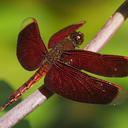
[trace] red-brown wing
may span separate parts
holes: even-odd
[[[71,99],[80,102],[90,103],[101,104],[105,104],[109,103],[115,98],[118,93],[118,89],[116,85],[109,82],[107,82],[103,80],[97,79],[86,74],[70,66],[64,64],[60,62],[55,63],[57,64],[53,64],[51,68],[47,74],[45,78],[45,84],[47,88],[51,91],[56,93],[69,99]]]
[[[88,51],[80,50],[72,50],[70,51],[65,51],[62,56],[63,56],[62,59],[63,59],[68,62],[69,62],[70,65],[84,70],[98,75],[110,77],[121,77],[128,76],[128,57],[113,55],[104,55]]]
[[[46,48],[43,41],[42,41],[39,30],[38,25],[35,19],[33,19],[31,23],[30,23],[19,33],[17,45],[17,56],[20,63],[24,68],[31,71],[32,70],[33,70],[37,69],[40,65],[45,56],[46,52],[47,54],[47,50]]]
[[[52,48],[58,43],[63,40],[63,39],[69,35],[74,32],[84,24],[84,22],[79,22],[81,23],[74,24],[66,27],[55,33],[50,39],[48,44],[48,48]]]

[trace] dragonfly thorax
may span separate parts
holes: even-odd
[[[57,62],[56,61],[60,59],[63,52],[63,51],[68,50],[74,50],[76,46],[77,48],[83,41],[84,37],[83,33],[79,32],[74,32],[72,33],[62,41],[56,44],[56,46],[54,47],[47,53],[46,58],[46,62],[51,63],[49,64],[53,63]]]
[[[59,60],[63,52],[63,48],[64,44],[63,43],[59,43],[47,53],[46,57],[46,61],[51,64],[51,63],[55,63],[58,59]]]

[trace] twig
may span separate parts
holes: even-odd
[[[113,34],[117,31],[124,22],[128,16],[128,1],[125,1],[117,10],[111,18],[110,16],[110,18],[103,27],[97,34],[94,38],[89,44],[88,46],[83,49],[86,50],[87,50],[95,52],[99,51],[111,38]]]
[[[43,87],[36,91],[31,95],[8,112],[2,117],[0,119],[0,128],[10,128],[16,124],[18,122],[32,111],[38,106],[48,99],[52,94],[52,93],[45,88]],[[125,1],[114,14],[107,22],[99,32],[89,44],[88,46],[83,49],[88,50],[95,52],[100,50],[108,41],[117,30],[123,23],[126,19],[128,15],[128,1]]]

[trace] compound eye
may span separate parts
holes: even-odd
[[[83,33],[79,32],[75,32],[71,34],[70,37],[74,44],[76,46],[80,45],[84,40],[84,37]]]
[[[74,39],[75,41],[79,41],[81,38],[81,36],[79,35],[75,36]]]

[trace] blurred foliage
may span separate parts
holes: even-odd
[[[85,26],[80,29],[80,31],[84,32],[86,37],[85,42],[81,47],[82,49],[90,41],[116,9],[120,6],[123,0],[106,0],[108,1],[100,0],[38,0],[24,0],[20,1],[12,0],[1,0],[0,5],[0,18],[1,16],[0,25],[0,69],[1,73],[0,76],[1,104],[3,103],[13,90],[17,88],[29,78],[34,72],[29,72],[23,69],[19,63],[16,57],[16,48],[17,36],[20,30],[21,25],[23,20],[28,17],[32,17],[36,18],[40,26],[41,34],[46,45],[48,40],[51,35],[60,29],[68,25],[84,20],[87,22]],[[127,128],[128,126],[127,120],[128,116],[128,107],[127,98],[123,97],[121,99],[110,105],[97,105],[83,104],[71,101],[55,95],[46,102],[41,106],[29,115],[22,121],[15,126],[15,128],[24,128],[22,127],[31,128],[69,128],[119,128]],[[127,45],[128,39],[127,33],[128,29],[127,30],[128,23],[126,22],[121,28],[113,37],[105,47],[100,51],[103,53],[123,55],[128,55]],[[127,84],[128,78],[102,78],[113,82],[121,86],[127,90],[128,89]],[[22,97],[24,98],[30,94],[41,85],[43,84],[43,80],[39,81],[29,92]],[[4,97],[5,99],[1,98]]]

